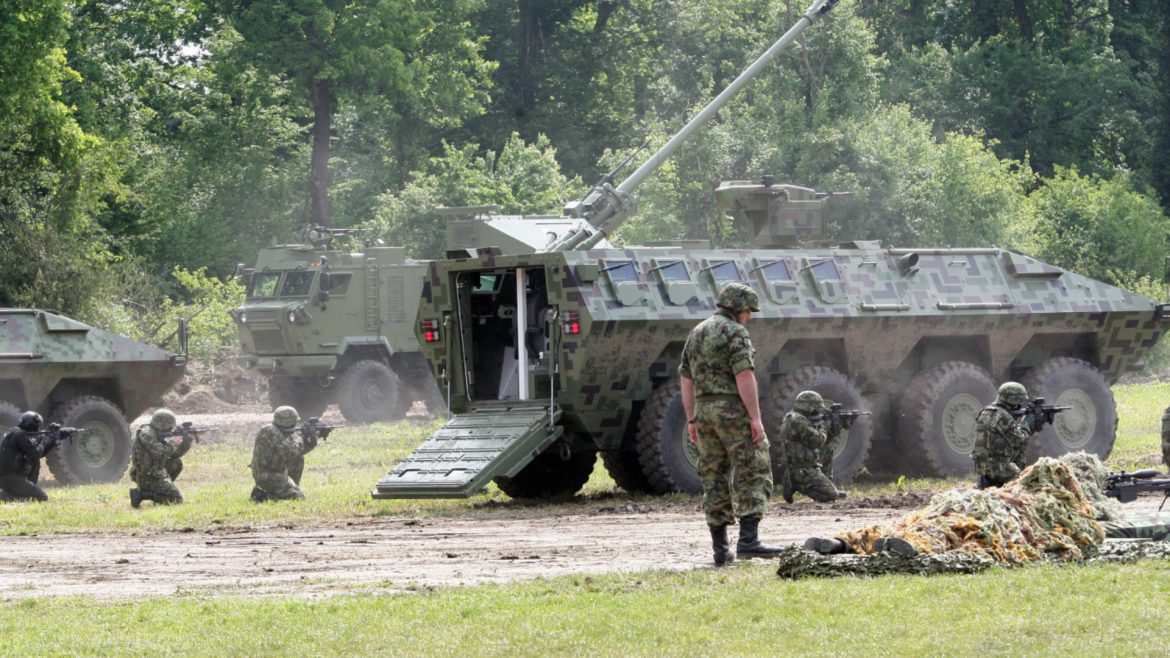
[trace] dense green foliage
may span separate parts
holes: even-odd
[[[376,0],[275,3],[243,0],[14,0],[0,16],[0,235],[0,303],[51,307],[114,327],[122,313],[172,298],[185,305],[196,295],[172,273],[201,269],[221,280],[262,245],[310,222],[376,226],[388,244],[404,244],[413,256],[432,257],[442,252],[443,231],[435,206],[498,204],[508,213],[555,212],[645,140],[655,149],[805,11],[805,0]],[[851,193],[833,202],[833,235],[905,246],[1004,245],[1115,283],[1145,286],[1160,278],[1170,227],[1170,116],[1170,5],[1152,0],[1098,0],[926,3],[919,0],[844,0],[639,189],[642,207],[616,239],[706,238],[726,247],[746,245],[747,236],[714,209],[710,192],[720,180],[768,175],[808,187]]]

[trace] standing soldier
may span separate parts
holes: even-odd
[[[302,436],[297,435],[298,412],[292,407],[282,406],[275,410],[272,423],[264,425],[256,435],[251,468],[255,484],[251,494],[251,501],[303,499],[305,495],[299,487],[300,476],[303,470],[303,456],[315,448],[317,444],[316,433],[302,432]]]
[[[713,544],[715,566],[723,566],[734,561],[735,554],[730,550],[727,528],[739,516],[740,531],[736,549],[741,557],[769,557],[779,553],[780,549],[766,545],[759,540],[758,527],[773,488],[768,443],[762,424],[754,368],[754,349],[745,325],[753,312],[759,312],[757,295],[748,285],[732,281],[723,287],[718,298],[716,312],[697,326],[688,337],[678,370],[683,403],[687,414],[689,439],[699,447],[699,470],[704,490],[704,509]]]
[[[40,459],[51,451],[60,436],[58,432],[41,432],[43,420],[39,413],[27,410],[21,417],[17,426],[6,433],[0,441],[0,492],[13,499],[22,500],[48,501],[48,495],[38,486]]]
[[[183,497],[174,482],[183,469],[182,458],[189,450],[197,434],[189,432],[175,433],[177,420],[173,412],[161,407],[152,416],[149,424],[139,428],[132,446],[130,476],[138,488],[129,489],[130,503],[133,508],[139,508],[142,501],[149,500],[166,505],[183,503]]]
[[[976,436],[972,455],[978,477],[978,488],[998,487],[1015,478],[1024,467],[1027,442],[1034,430],[1021,410],[1028,399],[1025,387],[1017,382],[1006,382],[999,387],[996,401],[982,409],[976,417]]]
[[[822,426],[822,416],[827,406],[821,396],[814,391],[806,390],[796,396],[794,410],[787,413],[783,419],[780,430],[780,438],[787,461],[787,475],[784,485],[783,495],[786,502],[792,503],[794,494],[799,492],[819,502],[828,502],[846,497],[845,493],[838,490],[823,469],[823,460],[828,459],[831,463],[832,455],[826,448],[827,443],[826,428]],[[840,434],[840,428],[835,428],[836,434]]]

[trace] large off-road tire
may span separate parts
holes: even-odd
[[[1057,357],[1044,362],[1029,371],[1021,381],[1032,398],[1043,397],[1048,405],[1071,406],[1071,409],[1056,414],[1053,423],[1031,437],[1028,453],[1030,461],[1042,456],[1059,456],[1068,452],[1083,451],[1095,454],[1103,460],[1111,453],[1116,434],[1118,420],[1115,401],[1109,387],[1104,378],[1094,366],[1083,360],[1066,357]]]
[[[547,498],[574,495],[587,482],[593,470],[597,456],[595,450],[572,450],[566,459],[559,443],[551,446],[539,455],[513,477],[498,476],[493,479],[502,492],[512,498]]]
[[[637,448],[642,471],[655,494],[678,491],[693,494],[703,493],[702,482],[698,473],[698,448],[690,442],[687,430],[687,417],[682,401],[678,378],[663,383],[654,391],[644,407],[638,421]]]
[[[991,376],[979,366],[968,362],[950,361],[934,366],[916,375],[907,386],[897,404],[897,444],[905,460],[902,472],[939,477],[961,476],[970,473],[975,468],[971,457],[975,439],[976,417],[982,408],[995,400],[997,387]]]
[[[635,493],[646,493],[653,492],[654,488],[643,471],[639,455],[635,450],[623,448],[618,450],[608,450],[601,453],[603,465],[611,477],[619,487],[628,492]]]
[[[348,422],[361,425],[396,420],[401,418],[398,402],[400,391],[399,380],[392,370],[380,361],[370,360],[360,360],[346,367],[338,379],[338,404],[341,412]]]
[[[783,377],[771,386],[765,397],[762,412],[765,429],[770,439],[773,475],[778,485],[785,467],[781,460],[780,429],[784,416],[794,408],[795,398],[803,390],[814,390],[825,399],[841,404],[844,410],[869,410],[861,392],[846,375],[834,369],[818,366],[808,366],[796,370]],[[846,481],[858,473],[864,465],[869,453],[872,439],[872,424],[870,415],[864,415],[857,418],[850,428],[846,439],[834,454],[833,467],[834,480]]]
[[[0,401],[0,436],[19,423],[19,419],[23,412],[16,406],[8,402]]]
[[[268,380],[269,391],[268,397],[272,410],[285,405],[294,407],[302,418],[321,416],[330,402],[331,392],[320,387],[312,378],[273,377]]]
[[[66,427],[72,427],[82,430],[72,441],[61,440],[45,459],[54,477],[62,484],[71,485],[99,482],[115,482],[121,479],[129,462],[131,450],[131,437],[129,427],[119,408],[104,398],[96,396],[81,396],[64,403],[52,411],[49,419]]]

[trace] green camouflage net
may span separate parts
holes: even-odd
[[[1120,507],[1101,493],[1108,471],[1096,456],[1080,453],[1060,459],[1042,458],[1000,489],[954,489],[935,495],[924,509],[911,512],[893,524],[872,526],[838,535],[851,555],[821,555],[791,547],[780,556],[778,575],[789,578],[823,575],[906,573],[972,573],[996,565],[1016,566],[1041,561],[1078,561],[1097,557],[1107,534],[1098,519],[1122,520]],[[874,541],[882,537],[899,537],[911,543],[920,555],[910,557],[874,552]],[[1110,555],[1122,555],[1125,549],[1110,549]],[[1082,487],[1079,476],[1088,486]]]

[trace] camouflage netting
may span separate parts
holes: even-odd
[[[1058,561],[1077,560],[1098,557],[1106,532],[1098,520],[1122,520],[1120,505],[1102,495],[1102,488],[1108,471],[1096,456],[1079,453],[1060,459],[1042,458],[1000,489],[954,489],[936,495],[924,509],[914,511],[893,524],[874,526],[838,535],[852,554],[827,556],[812,553],[793,547],[781,555],[778,575],[789,578],[824,575],[902,573],[972,573],[997,564],[1013,566],[1045,560]],[[883,537],[901,537],[914,545],[920,555],[909,557],[873,552],[874,540]]]

